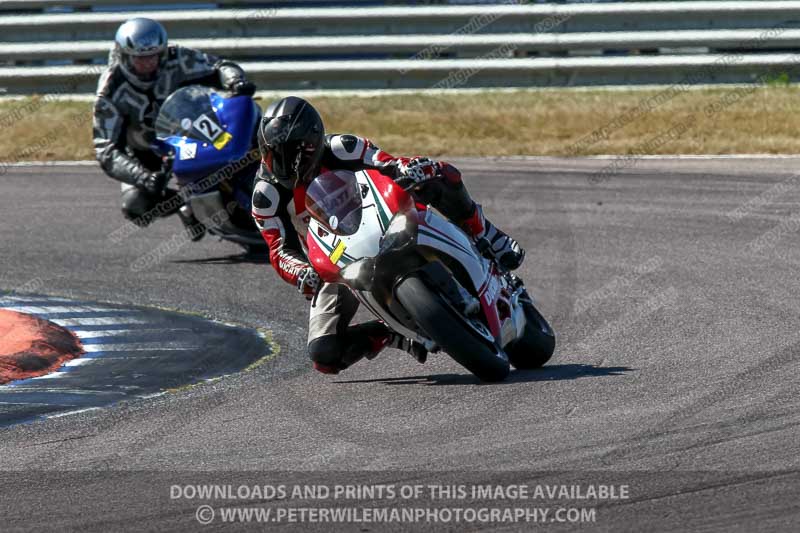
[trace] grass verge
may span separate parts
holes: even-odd
[[[639,90],[553,90],[441,95],[403,95],[364,97],[319,97],[310,99],[321,112],[329,132],[349,132],[364,135],[389,152],[402,155],[463,156],[541,155],[570,156],[605,154],[682,154],[799,153],[800,89],[792,86],[755,85],[746,87],[708,88],[687,90],[667,89]],[[0,139],[0,163],[28,160],[77,160],[93,158],[91,142],[91,103],[50,101],[35,97],[26,100],[0,102],[0,123],[6,132]]]

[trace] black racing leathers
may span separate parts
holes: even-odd
[[[134,185],[149,173],[160,169],[160,160],[151,153],[150,146],[154,138],[154,122],[160,108],[166,98],[178,88],[191,84],[200,84],[222,89],[230,89],[245,79],[243,70],[233,62],[216,58],[199,51],[179,46],[169,46],[164,64],[160,66],[157,76],[153,81],[142,81],[123,67],[115,50],[111,51],[108,67],[99,80],[94,109],[93,135],[96,158],[107,175],[121,182]]]

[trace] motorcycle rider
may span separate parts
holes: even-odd
[[[270,261],[281,278],[294,285],[309,300],[316,294],[309,321],[308,349],[314,368],[321,372],[335,374],[364,357],[371,359],[387,346],[406,350],[423,363],[428,353],[420,344],[401,337],[377,320],[349,326],[360,303],[344,285],[323,283],[308,261],[305,245],[310,216],[305,208],[305,189],[314,178],[324,171],[374,169],[396,180],[405,179],[424,186],[414,195],[419,202],[430,204],[459,225],[480,244],[485,254],[508,270],[519,267],[525,254],[516,241],[499,230],[484,217],[481,207],[471,199],[456,168],[445,162],[436,163],[425,157],[395,157],[381,150],[368,139],[352,135],[326,135],[321,117],[311,104],[297,97],[288,97],[273,103],[265,111],[259,131],[259,143],[262,159],[253,193],[252,214],[270,250]]]
[[[176,195],[175,191],[165,190],[167,175],[162,170],[162,160],[149,148],[154,138],[154,122],[165,99],[177,89],[188,84],[200,84],[230,91],[235,95],[253,95],[256,85],[246,80],[243,70],[236,64],[227,60],[222,60],[193,49],[168,44],[167,34],[161,23],[145,18],[133,18],[122,24],[117,30],[114,44],[110,53],[108,67],[100,77],[94,107],[93,137],[96,157],[107,176],[122,182],[122,210],[124,217],[144,227],[156,216],[165,216],[175,213],[176,207],[164,212],[156,208],[159,203]],[[185,209],[178,212],[186,227],[199,226],[195,218]],[[196,239],[204,234],[194,230],[189,233]],[[164,205],[177,205],[175,201]]]

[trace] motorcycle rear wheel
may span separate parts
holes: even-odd
[[[397,298],[403,306],[414,318],[423,331],[454,359],[482,381],[491,382],[503,381],[510,373],[510,364],[500,351],[493,351],[479,335],[465,323],[465,319],[447,304],[436,292],[432,290],[418,277],[410,276],[401,282],[396,289]]]

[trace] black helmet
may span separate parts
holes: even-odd
[[[271,104],[265,112],[261,123],[259,139],[262,159],[272,178],[285,187],[292,188],[302,183],[308,183],[316,177],[324,149],[324,125],[318,113],[310,103],[298,97],[287,97]]]

